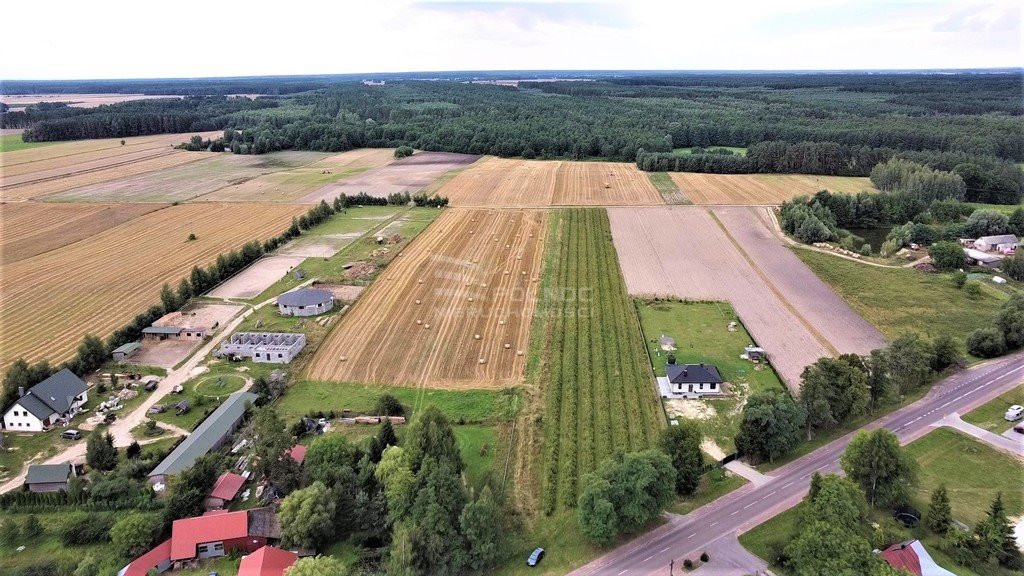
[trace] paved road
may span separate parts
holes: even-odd
[[[772,480],[759,486],[748,485],[695,511],[680,521],[675,521],[614,550],[573,572],[575,576],[592,575],[630,576],[640,574],[667,574],[670,560],[680,565],[682,556],[705,549],[724,534],[744,532],[800,502],[807,492],[810,477],[816,470],[825,473],[840,471],[838,459],[853,436],[851,433],[805,456],[771,472]],[[1024,382],[1024,352],[976,366],[949,377],[936,384],[926,397],[864,427],[868,429],[884,427],[894,431],[904,445],[932,430],[932,425],[953,412],[965,413]]]

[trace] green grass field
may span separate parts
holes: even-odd
[[[666,172],[646,172],[648,178],[662,196],[666,203],[671,204],[691,204],[690,201]]]
[[[687,514],[747,484],[747,480],[722,468],[715,468],[704,476],[694,495],[676,500],[669,508],[670,512],[683,515]]]
[[[224,397],[241,389],[245,383],[245,378],[237,374],[227,374],[223,375],[215,375],[200,379],[195,386],[195,393],[204,396],[216,398]]]
[[[1024,467],[1018,460],[977,440],[950,429],[939,428],[906,446],[908,453],[918,462],[920,469],[919,483],[912,496],[914,504],[922,511],[926,510],[931,492],[944,482],[949,492],[954,518],[972,526],[985,517],[985,513],[998,492],[1002,493],[1008,515],[1013,518],[1024,512],[1024,493],[1021,489]]]
[[[613,453],[639,450],[652,446],[664,421],[653,389],[651,371],[642,345],[638,322],[619,270],[606,212],[599,209],[571,209],[554,212],[548,233],[559,253],[546,271],[554,289],[545,289],[540,299],[546,318],[540,378],[544,395],[544,456],[541,475],[541,509],[547,514],[574,507],[585,475]]]
[[[912,269],[894,269],[875,267],[804,249],[795,249],[796,255],[837,292],[858,313],[890,339],[909,331],[917,332],[930,339],[946,333],[963,343],[969,333],[978,328],[992,326],[993,320],[1005,295],[993,289],[985,289],[977,299],[969,298],[965,291],[956,288],[948,274],[925,274]]]
[[[673,337],[677,343],[675,354],[678,363],[710,363],[718,368],[724,380],[731,385],[732,394],[726,398],[687,402],[701,402],[709,407],[709,418],[698,421],[705,435],[713,439],[727,454],[735,450],[734,439],[737,432],[740,418],[739,408],[750,393],[770,389],[786,390],[773,370],[769,369],[754,370],[755,365],[740,358],[745,346],[755,344],[740,322],[735,333],[727,330],[729,322],[739,320],[733,308],[727,303],[651,301],[636,300],[636,304],[649,356],[656,375],[664,377],[669,352],[662,350],[659,341],[662,335]]]
[[[997,434],[1001,434],[1015,424],[1005,420],[1004,415],[1008,407],[1012,405],[1024,405],[1024,386],[1020,386],[1002,395],[962,416],[963,420]]]
[[[0,135],[0,153],[13,152],[15,151],[49,145],[56,142],[23,142],[21,134],[8,134],[6,135]]]

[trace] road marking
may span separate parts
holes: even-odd
[[[765,498],[771,497],[772,496],[776,493],[776,491],[772,491],[774,492],[769,493]]]
[[[697,535],[696,531],[695,533],[692,534],[687,537],[687,538],[691,538]]]
[[[794,483],[795,482],[789,482],[789,483],[783,486],[783,489],[788,487]]]
[[[751,503],[743,507],[743,509],[746,509],[752,506],[753,505],[755,504],[753,503]]]
[[[663,553],[669,550],[670,547],[666,547],[659,551],[659,554]]]
[[[737,514],[738,512],[739,511],[735,511],[731,513],[730,516],[733,516]]]
[[[717,521],[712,523],[711,522],[710,527],[712,527],[719,523]]]
[[[617,574],[617,576],[621,576],[621,575],[626,573],[628,570],[629,569],[625,569],[623,570]]]
[[[652,559],[653,557],[653,555],[652,555],[642,560],[642,562],[646,562]]]

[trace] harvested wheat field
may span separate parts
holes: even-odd
[[[540,211],[449,209],[398,256],[344,317],[314,357],[306,377],[314,380],[416,385],[428,388],[502,388],[522,381],[541,268],[546,214]]]
[[[315,203],[321,200],[331,201],[341,194],[352,195],[363,193],[377,197],[384,197],[396,193],[406,193],[414,195],[451,170],[461,169],[477,161],[481,157],[474,155],[440,152],[418,152],[413,155],[367,171],[363,173],[323,187],[300,198],[300,202]]]
[[[69,190],[78,187],[147,172],[156,171],[209,158],[213,153],[189,152],[174,149],[173,146],[188,140],[193,134],[171,134],[165,135],[136,137],[122,139],[103,139],[68,142],[20,150],[0,155],[0,200],[13,201],[39,197]],[[218,136],[219,131],[200,134],[206,138]]]
[[[797,259],[783,256],[789,250],[771,235],[749,234],[743,230],[761,225],[736,214],[725,214],[721,221],[704,208],[678,206],[659,208],[609,208],[613,237],[629,292],[636,296],[662,295],[697,300],[724,300],[731,303],[754,340],[767,350],[770,361],[791,390],[798,391],[802,369],[822,356],[851,352],[864,354],[884,343],[881,334],[865,322]]]
[[[187,204],[157,210],[73,244],[6,265],[0,271],[0,370],[20,356],[32,361],[45,358],[55,363],[69,358],[86,332],[105,337],[150,305],[158,303],[160,288],[164,282],[175,283],[188,274],[194,265],[205,265],[213,261],[219,253],[238,248],[247,241],[275,236],[288,227],[292,217],[304,211],[303,206],[275,204]],[[195,241],[186,241],[191,232],[198,236]]]
[[[869,178],[857,177],[781,174],[717,174],[673,172],[669,175],[684,194],[695,204],[738,204],[755,205],[780,204],[797,196],[813,194],[823,189],[838,193],[847,193],[854,194],[865,190],[874,191]]]
[[[21,110],[30,105],[40,103],[68,103],[69,107],[90,108],[130,101],[149,99],[182,99],[181,95],[116,94],[112,93],[77,94],[34,94],[0,95],[0,101],[7,105],[13,110]]]
[[[513,207],[561,205],[630,205],[663,204],[662,198],[647,176],[628,163],[547,161],[535,161],[487,157],[463,171],[440,189],[439,195],[448,196],[453,206],[509,206]]]
[[[167,206],[160,204],[90,204],[84,205],[49,203],[22,202],[0,204],[0,264],[8,264],[82,240],[145,214]]]
[[[394,148],[378,149],[367,148],[348,151],[330,156],[304,166],[263,175],[243,182],[225,187],[203,198],[210,201],[293,201],[325,186],[359,174],[367,170],[387,165],[394,161]]]

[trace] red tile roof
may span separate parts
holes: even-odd
[[[301,465],[303,463],[307,452],[307,446],[301,445],[295,445],[290,449],[289,453],[292,458]]]
[[[171,541],[169,538],[145,554],[132,561],[126,568],[122,576],[148,576],[149,570],[156,567],[161,563],[169,560],[171,552]]]
[[[172,527],[171,550],[171,559],[176,561],[194,558],[197,553],[197,544],[222,541],[239,538],[244,538],[248,536],[248,511],[240,511],[222,514],[181,519],[174,521]]]
[[[922,576],[922,571],[920,561],[914,549],[907,543],[899,543],[891,546],[881,553],[884,560],[891,566],[898,569],[904,570],[918,576]]]
[[[243,558],[240,564],[238,576],[283,576],[284,572],[297,561],[297,555],[292,552],[268,546],[264,546]]]
[[[233,500],[237,495],[245,481],[244,477],[230,472],[226,472],[219,477],[210,493],[210,497],[217,498],[227,501]]]

